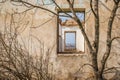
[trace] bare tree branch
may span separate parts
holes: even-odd
[[[81,30],[84,37],[88,45],[89,49],[92,54],[93,50],[93,49],[88,38],[87,34],[86,34],[82,24],[81,22],[76,15],[71,3],[70,2],[69,0],[66,1],[69,3],[70,9],[74,16],[74,20],[78,23],[80,30]]]
[[[114,6],[109,19],[108,26],[107,36],[106,45],[107,46],[106,51],[102,59],[102,63],[101,74],[102,75],[104,71],[106,62],[109,57],[111,49],[111,40],[113,39],[111,39],[112,25],[114,21],[115,15],[118,8],[118,5],[119,3],[115,4],[114,5]]]

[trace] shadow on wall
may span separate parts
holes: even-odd
[[[110,73],[115,73],[114,76],[108,80],[120,80],[120,67],[118,71],[118,69],[115,69],[115,72],[113,71]]]
[[[115,68],[117,67],[113,67],[111,68],[110,68],[104,72],[105,75],[109,75],[107,76],[108,77],[104,76],[104,80],[116,80],[120,80],[120,67]],[[96,80],[94,74],[91,72],[87,72],[81,71],[80,69],[75,73],[73,74],[74,80]],[[112,77],[111,75],[112,73]],[[110,78],[110,77],[111,77],[112,78]],[[108,79],[108,78],[109,78],[109,79]]]

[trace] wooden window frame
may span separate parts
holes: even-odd
[[[64,52],[75,52],[76,50],[76,31],[65,31],[64,34]],[[73,49],[66,49],[66,35],[65,34],[68,33],[75,33],[75,48]]]
[[[56,38],[57,42],[57,45],[56,50],[57,54],[61,54],[72,53],[80,53],[75,51],[77,50],[73,51],[69,51],[65,52],[66,51],[60,52],[59,49],[59,17],[58,15],[57,18],[57,40]],[[85,22],[85,8],[74,8],[74,11],[77,12],[83,12],[84,14],[84,24]],[[60,12],[64,12],[64,11],[67,12],[71,12],[70,9],[71,8],[62,8],[62,11],[59,9],[55,9],[57,10],[57,14],[59,15]],[[84,44],[84,50],[85,48],[85,42]]]

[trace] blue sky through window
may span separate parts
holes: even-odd
[[[75,49],[76,40],[75,42],[76,39],[75,38],[75,33],[73,32],[69,32],[65,33],[65,41],[66,49]]]
[[[77,17],[82,21],[84,21],[84,12],[76,12]],[[68,17],[59,16],[59,18],[63,21],[61,22],[65,22],[67,20],[72,19]],[[60,15],[66,15],[66,14],[61,12],[61,13],[58,14]],[[73,15],[71,12],[68,12],[68,14]]]

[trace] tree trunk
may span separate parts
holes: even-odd
[[[95,22],[95,38],[94,45],[95,43],[94,50],[92,56],[92,62],[94,70],[95,78],[97,80],[98,80],[99,76],[100,78],[98,67],[97,57],[98,53],[99,45],[99,11],[98,4],[99,0],[94,0],[94,8]]]
[[[102,59],[102,66],[100,72],[100,76],[102,76],[105,68],[105,63],[106,65],[107,60],[109,57],[111,49],[111,43],[112,45],[111,41],[112,41],[111,37],[112,29],[112,25],[114,21],[115,15],[118,8],[119,0],[118,3],[115,3],[112,11],[109,19],[108,26],[107,36],[106,45],[106,51]]]

